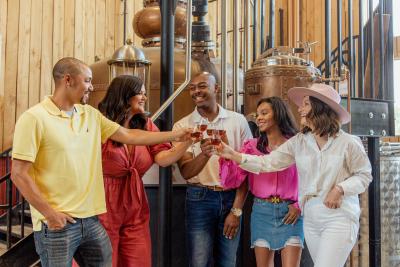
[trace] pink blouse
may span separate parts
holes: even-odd
[[[221,185],[227,189],[240,187],[240,186],[248,176],[249,188],[255,197],[262,198],[268,198],[272,196],[278,196],[283,199],[287,200],[291,200],[295,202],[297,207],[298,195],[298,176],[295,163],[283,171],[256,174],[248,172],[240,168],[235,162],[221,158],[220,159],[220,171]],[[257,149],[257,138],[245,140],[240,152],[242,153],[254,155],[262,155],[264,154]]]

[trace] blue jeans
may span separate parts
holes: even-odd
[[[234,267],[236,264],[236,255],[240,237],[240,228],[234,239],[231,240],[224,237],[223,233],[224,223],[226,217],[230,211],[235,197],[235,191],[216,192],[206,188],[192,186],[188,186],[186,194],[186,209],[185,213],[186,219],[186,238],[188,253],[189,266],[194,267],[204,267],[209,266]]]
[[[35,231],[34,235],[36,251],[40,256],[41,266],[48,267],[56,267],[71,266],[74,257],[80,267],[87,266],[111,266],[112,251],[109,238],[103,227],[99,222],[97,216],[93,216],[85,219],[76,219],[76,224],[68,223],[62,230],[50,230],[46,224],[42,223],[42,227],[41,231]]]

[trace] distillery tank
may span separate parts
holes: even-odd
[[[149,75],[149,85],[147,89],[148,99],[148,108],[150,112],[154,112],[159,106],[159,90],[153,90],[160,87],[160,40],[161,16],[158,1],[152,0],[146,0],[144,3],[144,8],[137,13],[133,22],[133,26],[137,35],[143,39],[142,44],[144,48],[137,48],[128,43],[135,52],[135,58],[148,61],[152,64]],[[185,73],[185,50],[183,49],[184,39],[186,32],[186,1],[178,0],[175,15],[175,42],[174,57],[175,61],[174,86],[175,89],[184,81]],[[92,82],[94,89],[89,100],[89,104],[97,108],[98,104],[103,98],[112,79],[111,70],[108,63],[112,60],[119,50],[124,50],[124,46],[115,51],[114,55],[101,60],[91,65],[93,76]],[[179,97],[178,101],[183,97]]]
[[[143,39],[142,44],[142,49],[147,58],[152,64],[151,70],[150,95],[150,113],[154,113],[160,105],[160,36],[161,32],[159,1],[154,0],[144,2],[144,9],[136,13],[133,22],[135,33]],[[214,65],[217,75],[216,79],[220,84],[221,68],[221,58],[215,57],[214,50],[214,44],[210,37],[210,28],[205,19],[205,17],[208,12],[208,0],[197,0],[193,2],[192,14],[194,18],[192,25],[192,57],[191,74],[193,78],[203,70],[203,65],[202,61],[208,61]],[[185,81],[185,50],[186,8],[187,1],[178,1],[175,18],[175,28],[174,71],[174,89],[176,89]],[[194,105],[187,90],[185,90],[174,100],[174,122],[185,116],[193,111]],[[233,66],[228,63],[226,68],[227,76],[226,89],[227,93],[226,108],[232,110],[234,106],[233,91]],[[243,72],[239,70],[239,83],[238,90],[240,93],[243,89]],[[243,96],[238,97],[238,106],[241,106],[243,102]],[[217,98],[221,104],[221,89]]]
[[[151,85],[147,88],[148,98],[148,110],[153,114],[160,106],[160,52],[161,16],[158,0],[146,0],[144,3],[144,8],[136,13],[132,24],[136,34],[143,39],[141,51],[147,61],[151,62],[149,84]],[[191,69],[192,77],[199,73],[202,68],[197,59],[202,58],[208,60],[215,65],[216,71],[219,76],[221,71],[221,62],[220,58],[215,57],[213,50],[214,46],[210,38],[209,28],[204,19],[197,19],[197,25],[194,21],[192,29],[192,41],[193,52],[196,56],[192,57],[192,64]],[[177,2],[175,18],[175,36],[174,61],[174,89],[176,89],[185,81],[185,57],[186,11],[186,0],[181,0]],[[105,95],[108,86],[110,82],[110,71],[107,62],[111,59],[107,58],[91,65],[93,76],[92,82],[94,87],[94,92],[92,92],[89,102],[95,108]],[[174,100],[174,122],[185,116],[193,111],[194,107],[193,103],[187,90],[183,90],[179,96]],[[234,104],[232,95],[233,91],[233,79],[232,81],[233,69],[229,63],[227,66],[227,104],[226,108],[233,109]],[[193,16],[204,16],[207,11],[207,1],[195,1],[194,4],[200,3],[193,8]],[[243,91],[243,72],[239,71],[239,92]],[[239,97],[238,103],[239,107],[243,102],[242,97]],[[219,103],[221,99],[221,92],[218,97]]]
[[[253,62],[252,66],[245,74],[245,85],[244,108],[244,112],[251,120],[256,111],[257,102],[261,99],[266,97],[277,96],[289,102],[291,108],[296,118],[297,108],[294,104],[288,101],[287,92],[291,87],[300,86],[309,87],[312,83],[320,81],[321,75],[320,71],[313,64],[308,58],[310,50],[307,46],[296,48],[282,46],[269,49],[262,54]]]

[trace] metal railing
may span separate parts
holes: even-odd
[[[186,42],[185,53],[186,51],[185,58],[185,80],[175,91],[160,107],[152,116],[151,119],[154,121],[172,104],[175,99],[186,87],[189,84],[191,75],[191,65],[192,59],[191,61],[192,39],[192,1],[188,1],[187,6],[186,21],[187,19],[186,32]]]
[[[1,173],[0,182],[0,186],[6,185],[6,190],[5,199],[5,203],[0,204],[0,209],[6,212],[1,216],[6,218],[6,241],[7,249],[11,248],[14,242],[22,239],[25,235],[24,226],[25,228],[25,199],[21,196],[19,192],[13,185],[11,178],[11,154],[12,148],[6,150],[0,154],[0,167]],[[13,224],[13,218],[15,213],[19,214],[20,236],[15,240],[12,230]]]
[[[331,61],[330,63],[331,65],[337,62],[339,57],[338,52],[338,47],[337,47],[331,51]],[[348,66],[349,64],[349,60],[346,60],[345,54],[346,56],[347,54],[349,58],[349,50],[343,50],[342,53],[342,61],[344,65]],[[324,74],[325,70],[325,63],[326,59],[324,59],[317,67],[321,72],[321,74]],[[348,42],[349,37],[346,37],[342,42],[342,47],[346,45]],[[353,37],[353,41],[357,41],[359,39],[359,35],[354,35]]]

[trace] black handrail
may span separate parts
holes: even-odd
[[[342,53],[342,63],[346,66],[348,66],[349,61],[345,60],[344,56],[350,53],[349,52],[348,50],[343,50]],[[337,60],[338,62],[339,55],[334,55],[336,56],[332,56],[331,62],[331,66],[332,65],[336,63]],[[322,75],[323,73],[324,75],[325,69],[325,65],[322,65],[319,69]]]
[[[9,148],[0,153],[0,157],[5,157],[5,155],[10,155],[8,154],[12,151],[12,147]]]
[[[0,185],[6,182],[6,203],[0,205],[0,210],[6,210],[6,239],[7,249],[11,248],[13,239],[12,235],[12,231],[13,207],[13,184],[11,180],[11,154],[12,148],[10,148],[0,153],[0,158],[5,158],[5,174],[0,179]],[[21,212],[20,223],[21,229],[20,236],[22,239],[25,235],[24,230],[25,220],[24,215],[25,217],[25,200],[23,197],[19,201],[20,195],[17,188],[16,191],[16,198],[17,202],[15,207]]]
[[[6,204],[4,204],[0,205],[0,210],[6,210],[6,232],[7,230],[6,237],[6,242],[8,250],[11,246],[12,221],[12,189],[11,174],[9,171],[7,174],[0,179],[0,183],[6,182],[6,200],[7,198]]]
[[[332,57],[331,64],[332,64],[338,59],[338,55],[337,57],[336,54],[338,51],[338,47],[337,47],[331,51],[331,59]],[[324,68],[323,68],[326,59],[324,59],[317,67],[321,72],[322,73],[324,72]],[[346,37],[342,42],[342,48],[348,41],[349,37]],[[355,40],[359,39],[359,35],[353,35],[353,40]],[[342,52],[344,57],[345,52],[347,52],[347,50]],[[341,58],[344,59],[344,58],[345,57]],[[345,62],[344,60],[343,62]]]

